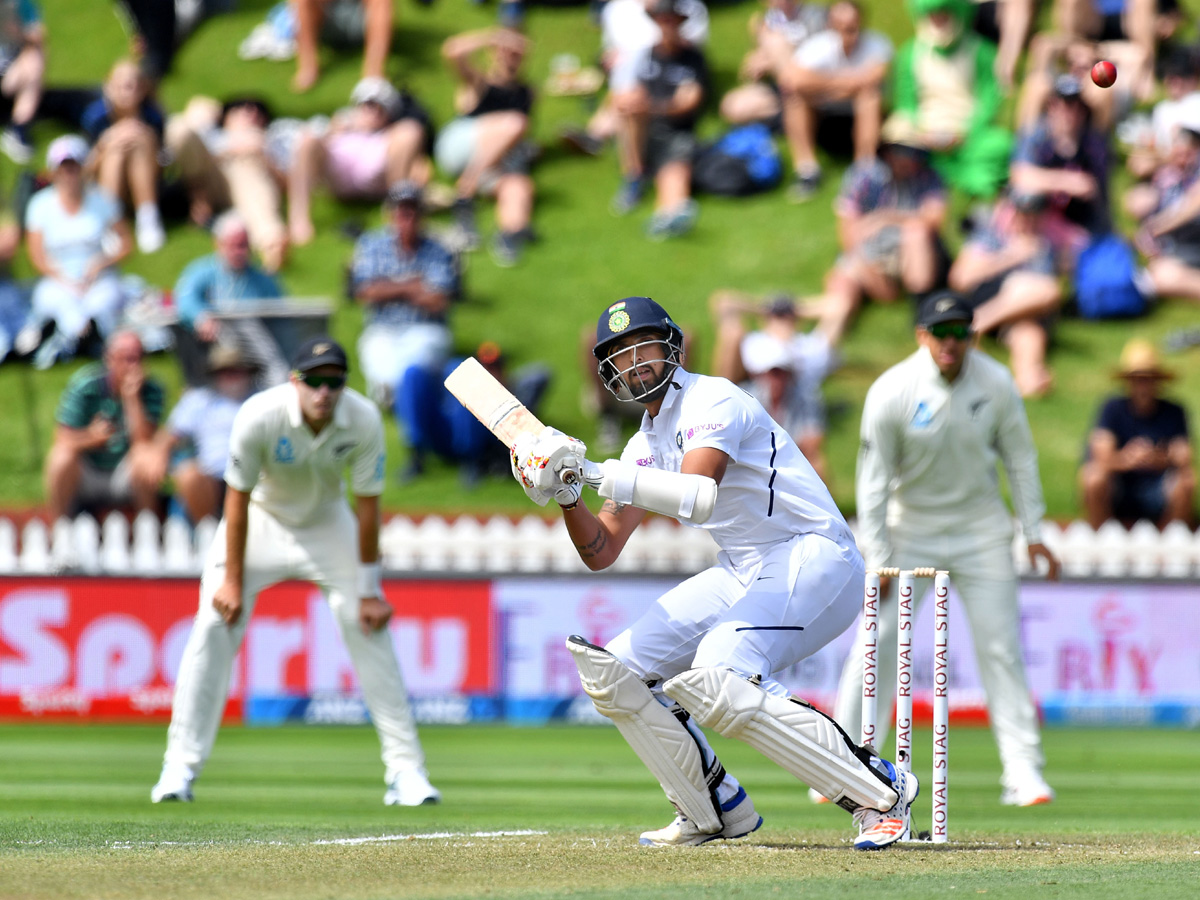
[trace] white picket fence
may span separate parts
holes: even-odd
[[[171,518],[163,525],[150,513],[141,513],[131,523],[121,514],[110,514],[102,524],[87,514],[50,524],[32,518],[19,531],[11,520],[0,517],[0,575],[89,574],[153,576],[197,576],[217,524],[208,518],[193,529],[179,519]],[[515,521],[502,515],[480,520],[471,516],[410,518],[396,515],[385,523],[380,540],[384,564],[389,571],[473,575],[500,573],[582,573],[586,571],[560,521],[530,516]],[[1191,578],[1200,576],[1200,535],[1179,524],[1160,530],[1144,521],[1128,531],[1113,521],[1094,531],[1085,522],[1077,521],[1063,527],[1046,522],[1044,540],[1061,558],[1067,578]],[[610,571],[646,574],[699,572],[716,561],[716,546],[706,533],[655,517],[644,524]],[[1014,543],[1014,558],[1021,574],[1030,572],[1024,544],[1019,537]]]

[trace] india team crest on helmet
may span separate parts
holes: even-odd
[[[616,333],[622,332],[629,327],[631,319],[628,313],[622,308],[611,312],[608,321],[608,327],[611,332]]]

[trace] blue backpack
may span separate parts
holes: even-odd
[[[768,190],[780,183],[782,176],[782,163],[769,129],[764,125],[756,123],[734,128],[698,154],[693,165],[693,186],[699,192],[727,196],[740,196]]]
[[[1077,262],[1075,278],[1076,302],[1080,315],[1087,319],[1126,318],[1142,315],[1147,309],[1147,300],[1135,283],[1136,259],[1130,246],[1120,237],[1113,233],[1095,238],[1081,253]]]

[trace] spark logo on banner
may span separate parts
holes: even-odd
[[[84,579],[20,579],[0,585],[0,715],[122,717],[165,717],[169,714],[174,682],[195,611],[198,589],[192,580]],[[497,690],[496,637],[489,582],[404,582],[387,582],[388,595],[398,610],[390,627],[411,694],[418,698],[492,694]],[[354,672],[327,604],[317,590],[306,584],[291,583],[273,587],[261,595],[233,670],[227,716],[241,715],[245,699],[347,694],[357,692]]]

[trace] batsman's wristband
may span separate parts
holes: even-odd
[[[574,510],[579,504],[580,498],[577,496],[575,500],[568,505],[559,504],[561,509],[564,511]]]
[[[370,597],[379,598],[383,596],[382,587],[381,563],[375,562],[373,563],[360,563],[357,573],[358,589],[359,598]]]

